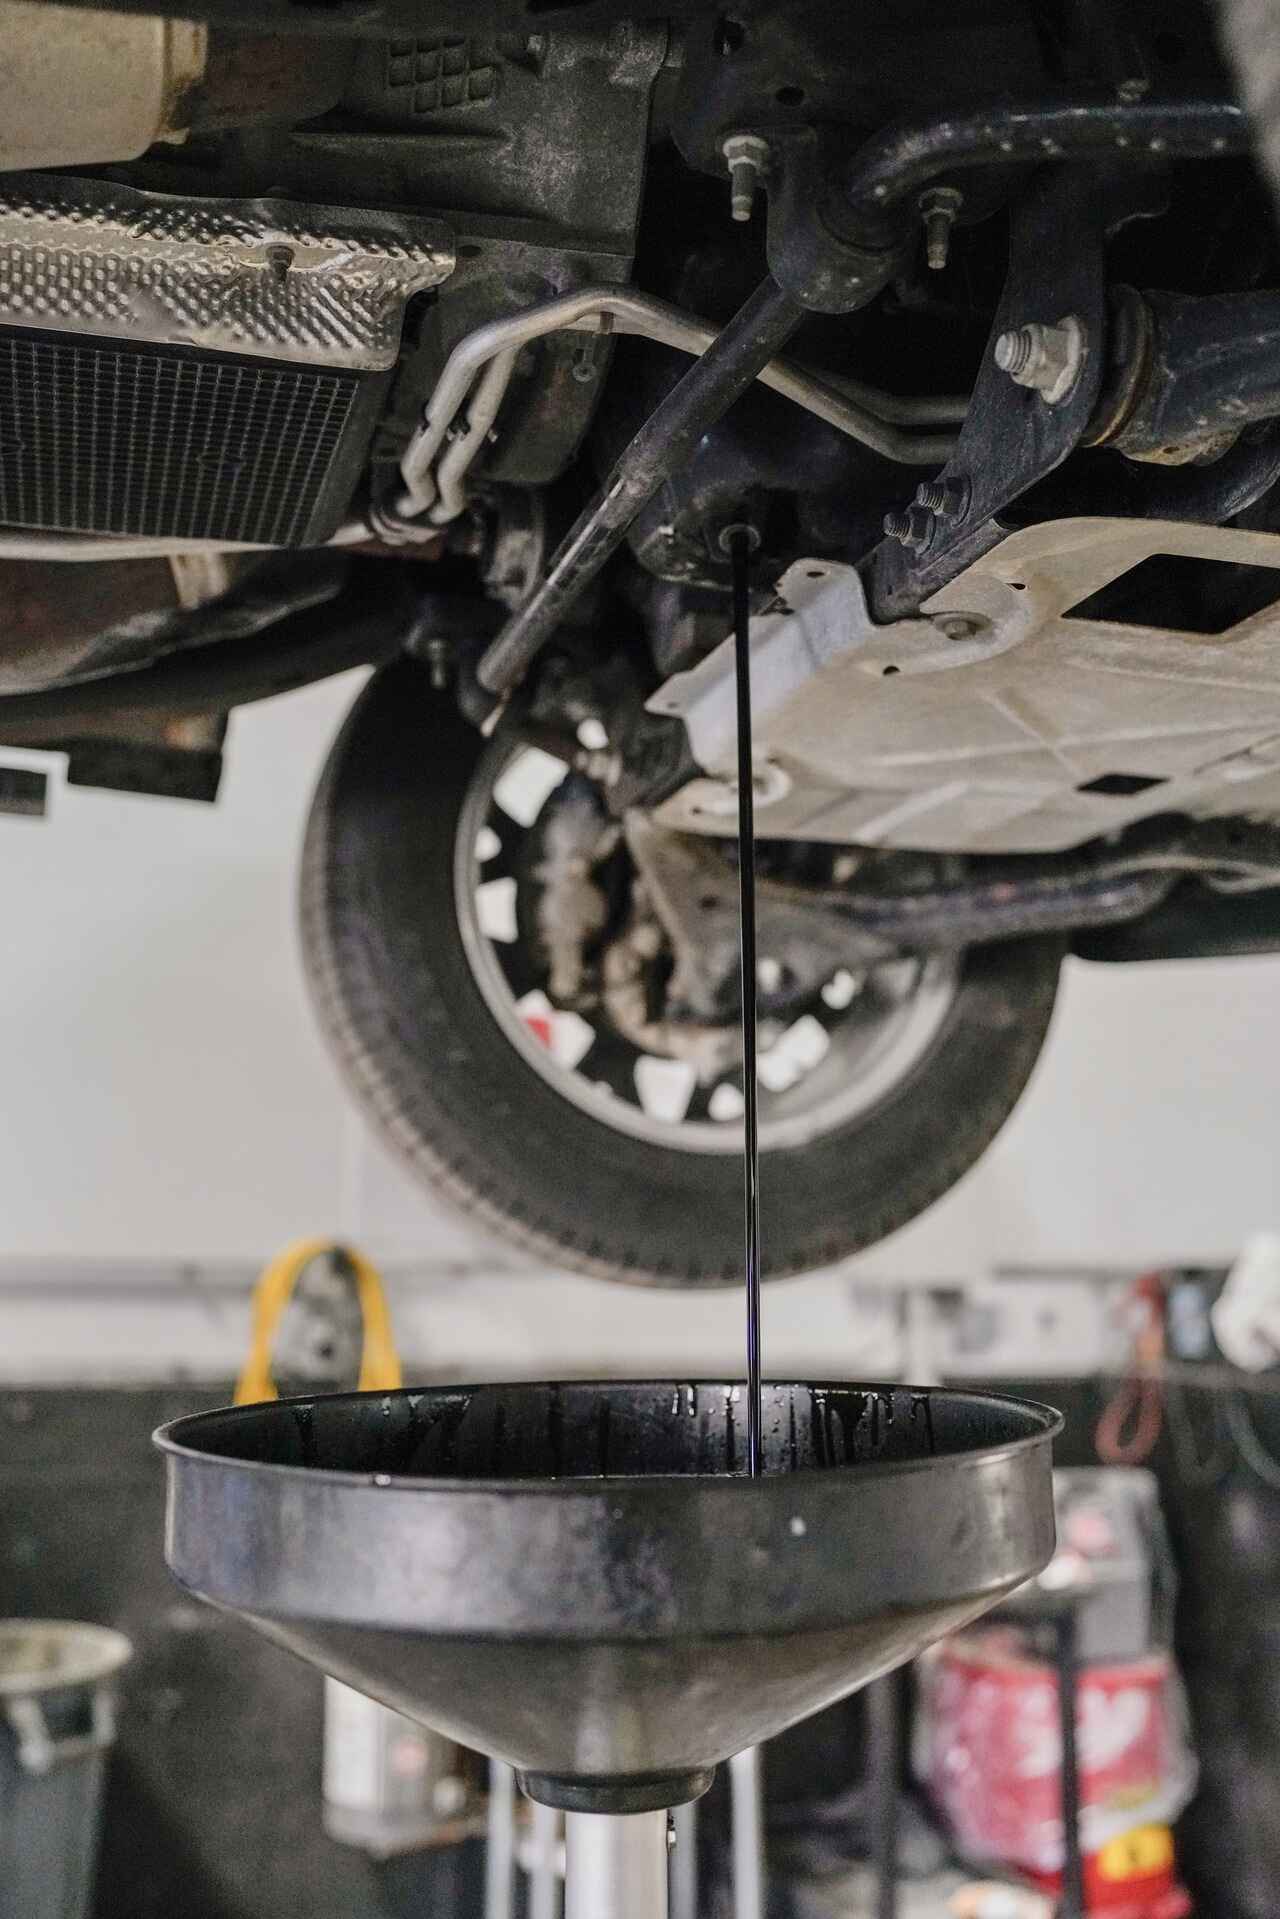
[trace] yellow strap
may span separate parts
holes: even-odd
[[[295,1241],[266,1266],[255,1289],[250,1350],[234,1393],[235,1404],[251,1404],[279,1397],[271,1371],[272,1346],[277,1326],[302,1271],[314,1258],[329,1252],[341,1252],[350,1260],[355,1272],[363,1329],[363,1343],[358,1388],[363,1391],[390,1391],[402,1386],[402,1374],[381,1279],[375,1267],[355,1250],[321,1237]]]

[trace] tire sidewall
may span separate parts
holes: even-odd
[[[681,1151],[610,1128],[557,1093],[502,1032],[474,977],[459,930],[454,874],[459,815],[485,745],[445,699],[433,695],[424,669],[407,662],[382,670],[369,681],[338,737],[316,793],[303,860],[302,917],[304,960],[322,1022],[356,1095],[395,1149],[430,1183],[539,1255],[613,1277],[686,1287],[736,1283],[741,1276],[742,1174],[736,1155]],[[812,1270],[861,1250],[907,1222],[962,1177],[1009,1115],[1039,1055],[1051,1013],[1061,950],[1058,941],[1029,940],[970,949],[959,958],[957,991],[930,1048],[876,1106],[806,1146],[764,1152],[760,1168],[767,1271],[774,1275]]]

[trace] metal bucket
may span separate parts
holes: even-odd
[[[103,1627],[64,1621],[0,1620],[0,1919],[83,1919],[89,1908],[96,1854],[105,1755],[115,1737],[115,1676],[132,1654],[131,1644],[123,1635]]]
[[[485,1831],[478,1759],[454,1742],[332,1678],[326,1676],[324,1710],[324,1827],[330,1838],[385,1859],[403,1852],[454,1843]]]

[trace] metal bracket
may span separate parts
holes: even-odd
[[[879,618],[910,612],[1005,535],[997,517],[1001,510],[1056,468],[1077,447],[1097,404],[1103,377],[1106,316],[1104,189],[1095,176],[1076,167],[1063,167],[1036,178],[1013,212],[1008,275],[958,444],[937,480],[962,509],[932,513],[927,539],[909,549],[890,539],[876,549],[867,567],[868,596]],[[1079,365],[1070,391],[1052,404],[1039,392],[1017,384],[996,364],[995,347],[1002,335],[1032,323],[1055,325],[1069,315],[1080,329]]]

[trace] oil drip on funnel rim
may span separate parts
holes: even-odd
[[[993,1394],[820,1382],[764,1385],[762,1477],[743,1477],[744,1409],[740,1383],[664,1381],[446,1387],[272,1402],[188,1417],[160,1430],[168,1481],[166,1557],[177,1580],[324,1670],[470,1746],[515,1764],[532,1796],[576,1811],[633,1812],[696,1798],[717,1763],[844,1696],[975,1617],[1043,1567],[1053,1550],[1051,1441],[1061,1422],[1051,1410]]]

